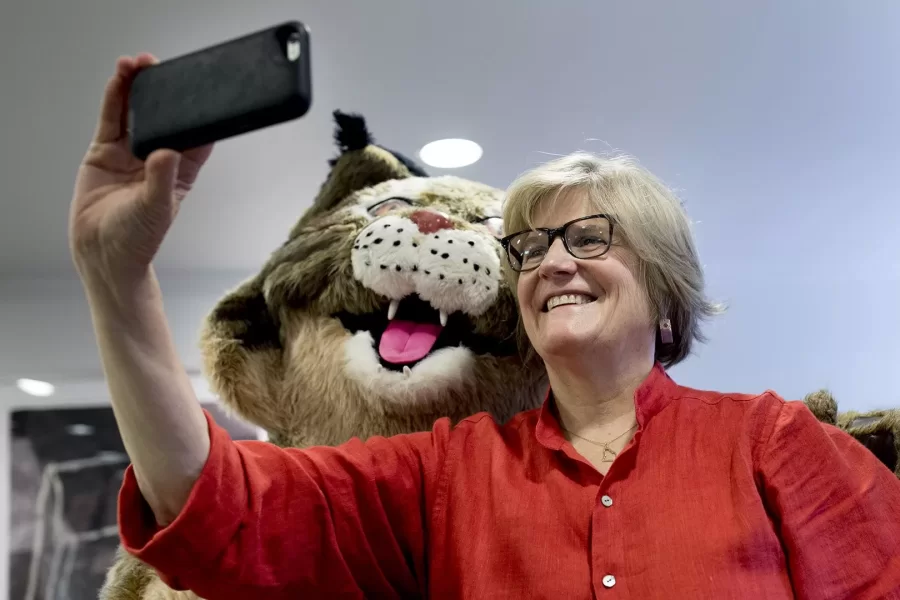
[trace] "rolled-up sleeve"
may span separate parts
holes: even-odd
[[[119,495],[120,536],[126,550],[157,570],[163,580],[173,589],[189,589],[204,597],[243,598],[264,592],[267,598],[296,598],[301,591],[335,594],[342,598],[403,597],[421,592],[425,584],[425,546],[428,515],[450,429],[449,420],[438,421],[432,431],[386,438],[354,439],[338,447],[316,447],[303,450],[282,449],[263,442],[236,442],[207,415],[211,441],[209,457],[181,513],[171,524],[160,528],[142,495],[130,466]]]
[[[844,431],[817,421],[805,405],[798,402],[773,403],[770,432],[761,450],[761,481],[764,494],[783,541],[794,591],[798,598],[862,600],[900,598],[900,482],[871,452]]]

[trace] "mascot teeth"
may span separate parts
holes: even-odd
[[[388,320],[392,320],[395,318],[397,311],[399,307],[399,300],[395,299],[391,301],[388,311]]]
[[[399,300],[394,299],[393,301],[392,299],[388,308],[388,315],[387,317],[389,321],[394,320],[397,314],[400,304]],[[447,325],[449,316],[447,312],[443,310],[439,310],[439,320],[442,327],[444,327]]]

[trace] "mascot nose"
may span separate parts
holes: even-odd
[[[416,224],[420,232],[424,234],[432,233],[444,229],[452,229],[454,224],[446,217],[436,212],[428,210],[417,210],[408,217],[412,222]]]

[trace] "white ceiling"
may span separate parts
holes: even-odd
[[[261,263],[306,206],[323,178],[332,150],[330,113],[335,108],[364,112],[380,142],[413,155],[425,142],[442,137],[472,137],[486,148],[481,162],[459,173],[500,186],[550,153],[616,148],[632,153],[683,192],[711,270],[759,266],[787,270],[898,270],[900,208],[895,200],[900,110],[900,3],[890,0],[679,1],[487,1],[358,0],[312,1],[172,0],[150,2],[32,0],[4,3],[0,13],[0,80],[2,89],[0,174],[3,214],[0,224],[0,272],[68,269],[65,218],[74,172],[92,131],[100,93],[118,54],[150,51],[164,59],[293,17],[308,23],[312,32],[314,107],[305,119],[221,143],[165,247],[159,263],[163,269],[253,269]]]
[[[100,93],[118,55],[149,51],[165,59],[285,20],[300,19],[311,27],[314,106],[304,119],[220,143],[166,243],[157,265],[164,271],[247,273],[261,265],[309,203],[333,154],[331,113],[335,108],[363,112],[379,142],[413,156],[425,142],[444,137],[470,137],[485,147],[482,161],[457,173],[504,188],[517,173],[559,152],[614,149],[631,152],[680,191],[694,220],[711,285],[736,306],[730,320],[735,344],[764,328],[770,311],[784,305],[803,313],[806,299],[827,319],[842,320],[842,335],[851,335],[860,319],[876,338],[835,339],[827,322],[820,333],[834,360],[854,369],[845,384],[850,395],[856,382],[873,380],[880,371],[863,371],[870,360],[842,358],[849,344],[891,366],[898,361],[896,334],[876,313],[855,314],[878,306],[900,326],[894,306],[900,305],[900,204],[896,201],[900,130],[900,3],[893,0],[736,0],[628,1],[445,0],[211,1],[32,0],[0,4],[0,274],[12,289],[24,277],[70,273],[65,223],[74,173],[94,126]],[[21,337],[27,330],[10,306],[6,334],[0,333],[0,373],[22,372]],[[93,350],[57,367],[71,374],[97,368]],[[833,364],[811,369],[794,390],[828,383],[822,375],[839,368]],[[203,303],[186,312],[197,319],[222,290],[219,284],[202,290]],[[79,304],[81,342],[92,344]],[[777,294],[791,288],[791,303],[779,304]],[[803,352],[804,332],[789,346]],[[809,318],[809,313],[781,316],[787,321]],[[853,303],[853,296],[869,295],[868,304]],[[15,301],[21,307],[34,304],[20,294]],[[702,358],[708,371],[714,352]],[[40,343],[28,344],[41,357]],[[179,334],[193,341],[193,329]],[[68,347],[56,354],[74,356]]]

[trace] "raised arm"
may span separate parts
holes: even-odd
[[[142,55],[136,58],[120,58],[105,90],[96,132],[78,172],[70,214],[70,244],[75,264],[82,280],[93,319],[95,334],[112,399],[112,408],[142,492],[159,523],[171,522],[180,511],[208,456],[209,440],[205,420],[186,373],[178,358],[164,313],[162,297],[151,263],[183,200],[212,149],[207,147],[180,154],[165,150],[156,151],[144,163],[131,155],[126,128],[128,89],[137,71],[156,62],[151,55]]]
[[[286,450],[260,442],[235,442],[202,411],[176,351],[165,315],[161,292],[151,264],[188,191],[210,152],[210,147],[187,152],[156,151],[143,163],[130,154],[125,127],[129,84],[138,70],[155,62],[145,54],[137,59],[121,58],[105,92],[99,125],[78,174],[70,216],[70,238],[73,257],[87,296],[118,427],[131,461],[120,496],[119,526],[126,551],[157,569],[162,579],[178,590],[190,589],[207,598],[295,598],[309,592],[347,597],[408,597],[425,589],[425,550],[427,525],[449,428],[447,419],[438,423],[432,433],[352,441],[340,447]]]

